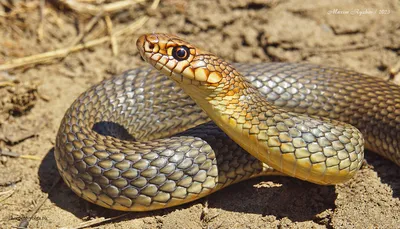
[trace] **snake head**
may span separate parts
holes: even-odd
[[[236,73],[236,70],[226,62],[215,55],[201,50],[176,36],[165,34],[147,34],[141,36],[137,41],[137,46],[142,57],[153,66],[180,84],[201,85],[211,86],[213,88],[219,87]]]

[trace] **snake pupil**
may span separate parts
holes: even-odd
[[[172,53],[173,56],[176,60],[180,61],[188,59],[189,55],[189,48],[185,46],[177,46],[179,47],[174,47]]]

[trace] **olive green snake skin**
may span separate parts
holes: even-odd
[[[91,202],[107,208],[128,211],[149,211],[183,204],[200,198],[236,182],[263,175],[288,175],[319,184],[334,184],[344,182],[352,177],[360,167],[363,160],[364,146],[400,165],[400,87],[386,81],[351,71],[308,64],[279,63],[235,64],[237,71],[232,66],[212,54],[205,52],[174,36],[162,34],[153,34],[140,36],[137,45],[143,58],[169,77],[147,67],[134,69],[95,85],[81,95],[67,111],[62,121],[56,138],[55,155],[58,169],[66,184],[79,196]]]

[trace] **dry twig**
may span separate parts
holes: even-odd
[[[100,224],[101,223],[107,222],[110,221],[121,218],[130,214],[132,213],[126,213],[121,215],[109,218],[102,217],[91,220],[84,222],[83,222],[78,225],[74,227],[63,227],[58,229],[79,229],[88,227]]]
[[[16,188],[15,184],[14,186],[11,190],[0,192],[0,202],[3,202],[4,201],[13,195],[16,189]]]
[[[2,156],[6,156],[10,157],[19,158],[35,160],[41,161],[42,159],[43,158],[33,155],[22,155],[11,151],[5,150],[0,150],[0,155]]]
[[[14,82],[10,81],[4,81],[0,82],[0,88],[10,86],[12,87],[16,85]]]

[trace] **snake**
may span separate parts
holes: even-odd
[[[54,153],[58,170],[65,183],[81,198],[106,208],[124,211],[150,211],[179,205],[199,199],[232,184],[255,177],[269,175],[283,175],[322,185],[332,185],[346,182],[354,176],[363,164],[364,148],[376,152],[400,166],[400,87],[388,81],[349,70],[304,63],[239,63],[231,64],[216,55],[201,49],[174,35],[153,33],[140,36],[136,44],[142,58],[151,65],[137,68],[105,80],[93,86],[79,96],[65,113],[57,133]]]

